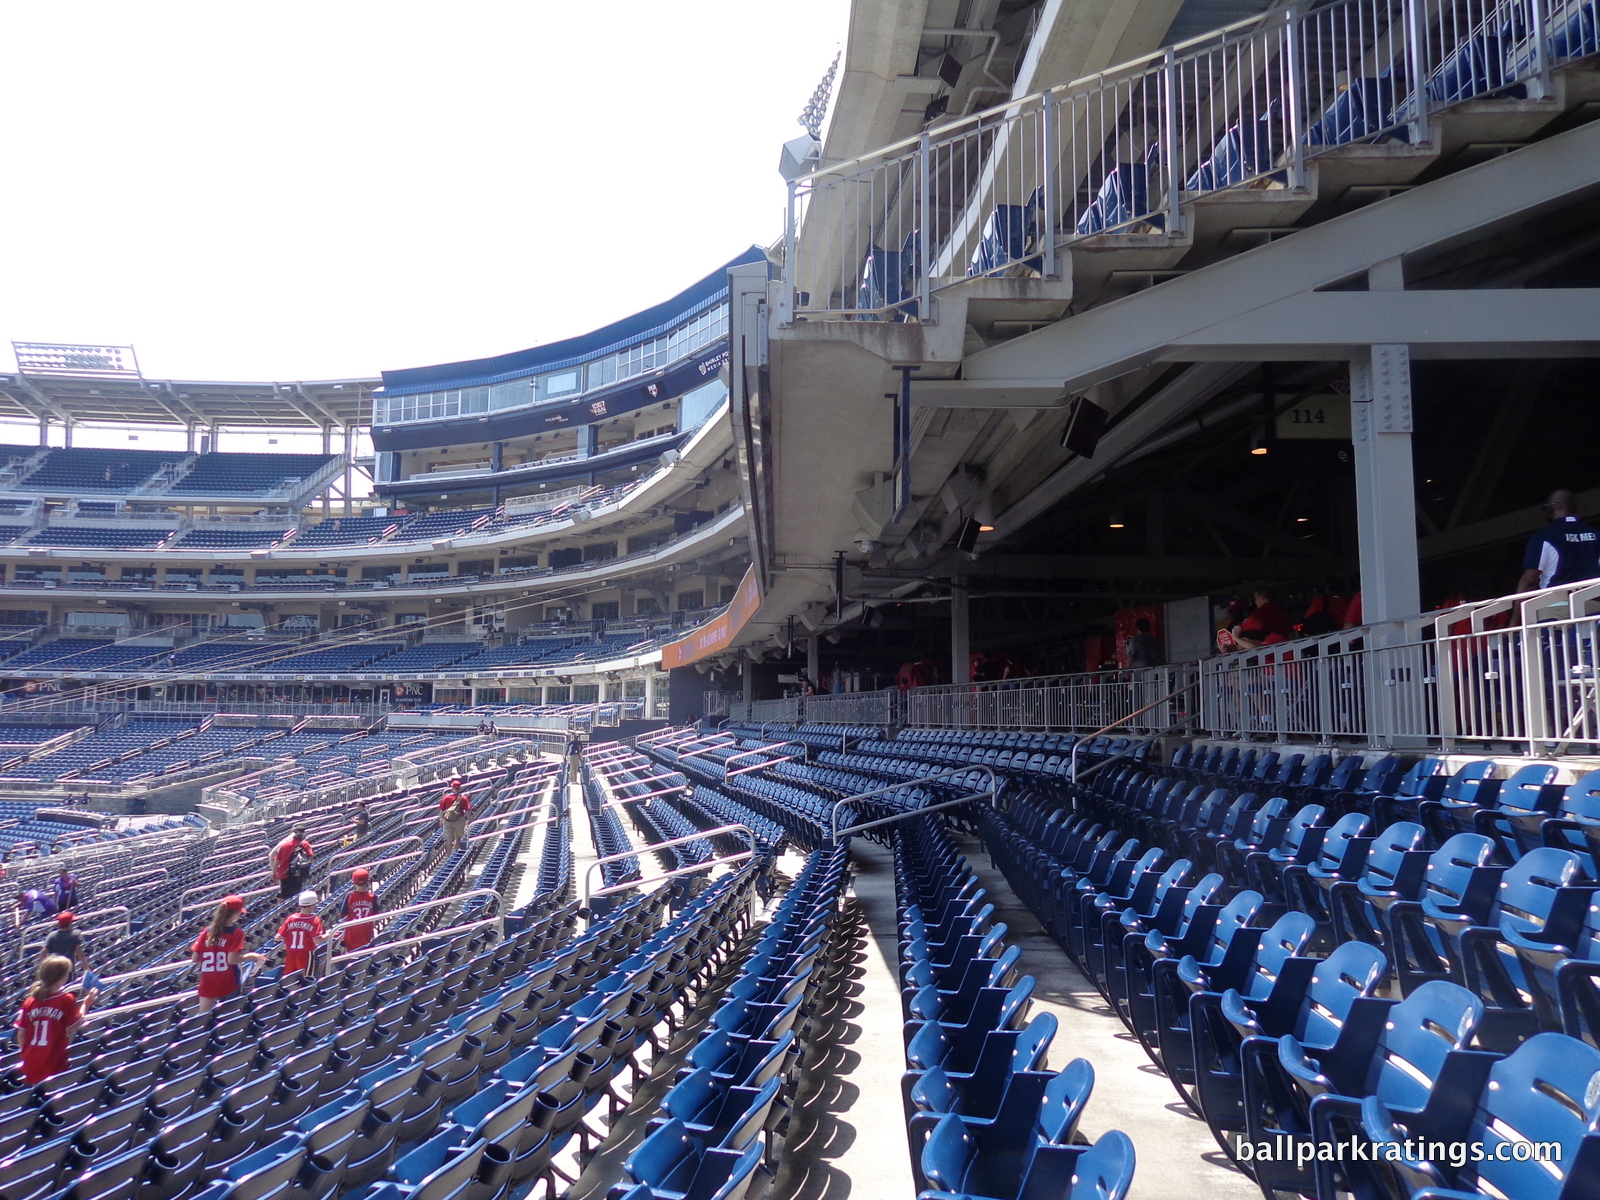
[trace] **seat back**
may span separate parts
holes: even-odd
[[[1600,820],[1600,770],[1586,773],[1567,787],[1559,806],[1559,815],[1576,819]]]
[[[1465,804],[1475,798],[1478,787],[1482,781],[1494,778],[1497,765],[1493,760],[1479,760],[1464,765],[1453,774],[1443,789],[1443,798]]]
[[[1322,805],[1310,804],[1302,807],[1289,820],[1278,845],[1279,852],[1286,855],[1293,855],[1298,853],[1310,830],[1318,828],[1326,812]]]
[[[1265,998],[1269,994],[1286,961],[1302,952],[1316,931],[1316,922],[1310,915],[1299,911],[1290,911],[1278,919],[1261,937],[1247,984],[1239,990],[1251,999]]]
[[[1363,879],[1372,887],[1382,890],[1393,889],[1407,855],[1423,850],[1427,835],[1425,828],[1414,822],[1395,822],[1379,833],[1369,848],[1363,871]]]
[[[1466,896],[1475,871],[1491,866],[1496,844],[1489,838],[1480,834],[1463,833],[1452,836],[1430,856],[1425,876],[1424,894],[1447,908],[1455,908]]]
[[[1354,843],[1365,835],[1370,819],[1363,813],[1348,813],[1327,830],[1323,837],[1316,864],[1320,871],[1330,874],[1340,872]]]
[[[1580,1152],[1600,1116],[1600,1052],[1578,1039],[1547,1031],[1533,1036],[1510,1055],[1493,1065],[1468,1137],[1484,1146],[1484,1157],[1477,1169],[1478,1182],[1490,1185],[1496,1193],[1522,1200],[1554,1200],[1595,1194],[1595,1155]],[[1518,1161],[1516,1142],[1559,1143],[1560,1158],[1548,1164],[1530,1160]],[[1551,1173],[1554,1165],[1562,1174]]]
[[[1264,899],[1260,893],[1247,890],[1237,894],[1218,914],[1202,961],[1211,964],[1221,964],[1235,936],[1249,925],[1259,911]]]
[[[1390,1009],[1367,1080],[1368,1091],[1392,1107],[1419,1110],[1424,1106],[1449,1052],[1467,1047],[1484,1014],[1483,1002],[1471,992],[1447,981],[1435,980],[1423,983],[1408,998]]]
[[[1069,1062],[1046,1086],[1039,1119],[1040,1132],[1046,1141],[1063,1145],[1071,1141],[1084,1108],[1091,1096],[1096,1076],[1092,1066],[1086,1059],[1078,1058]]]
[[[1356,998],[1371,995],[1388,970],[1387,959],[1381,950],[1361,942],[1345,942],[1314,969],[1303,1001],[1294,1032],[1299,1041],[1307,1045],[1326,1047],[1334,1044]]]
[[[1501,925],[1524,933],[1536,933],[1544,927],[1560,888],[1576,883],[1584,877],[1582,861],[1575,853],[1550,847],[1539,847],[1529,852],[1506,872],[1501,880],[1498,905]]]

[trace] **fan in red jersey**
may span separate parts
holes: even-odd
[[[35,983],[14,1023],[18,1033],[22,1075],[29,1084],[36,1085],[65,1070],[68,1064],[68,1048],[78,1024],[97,996],[96,990],[89,990],[80,1001],[66,986],[73,972],[73,964],[68,958],[48,954],[39,964]]]
[[[298,911],[289,915],[280,926],[277,936],[284,948],[284,977],[309,970],[312,953],[325,937],[323,923],[314,910],[321,899],[315,890],[308,889],[301,892],[298,898]]]
[[[218,1001],[234,994],[241,986],[239,964],[246,960],[259,963],[265,960],[265,955],[245,951],[245,933],[237,923],[246,912],[243,899],[235,894],[224,898],[218,907],[207,930],[201,934],[192,947],[193,960],[199,969],[198,998],[198,1011],[203,1014],[212,1010]]]
[[[342,934],[344,948],[348,951],[361,949],[371,942],[373,935],[373,924],[363,919],[373,916],[378,910],[378,900],[370,885],[370,870],[358,867],[352,874],[353,890],[344,902],[343,921],[360,923],[347,926]]]

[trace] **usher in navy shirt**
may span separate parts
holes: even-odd
[[[1552,523],[1529,538],[1522,568],[1540,570],[1540,587],[1571,583],[1600,577],[1600,532],[1572,516]]]

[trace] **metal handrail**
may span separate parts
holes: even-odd
[[[621,807],[630,802],[647,800],[677,792],[688,791],[692,785],[684,784],[661,789],[636,796],[628,796],[618,797],[613,794],[611,798],[601,803],[600,808],[616,808]]]
[[[1136,710],[1121,717],[1100,729],[1077,739],[1074,743],[1070,757],[1070,769],[1069,780],[1074,784],[1078,782],[1077,763],[1079,751],[1085,743],[1129,722],[1134,718],[1199,686],[1200,681],[1198,678],[1160,698]]]
[[[99,928],[85,928],[80,922],[110,914],[121,914],[121,920],[106,928],[114,928],[118,925],[122,927],[124,937],[131,935],[131,909],[127,906],[117,905],[80,914],[74,913],[73,930],[81,934],[100,933],[106,931]],[[48,938],[37,941],[25,941],[19,937],[18,962],[24,959],[30,949],[44,946]]]
[[[782,762],[793,761],[798,757],[804,760],[810,748],[804,743],[793,741],[786,741],[772,744],[736,754],[724,760],[725,773],[724,778],[728,778]],[[782,748],[798,746],[802,752],[799,756],[791,755],[776,758],[768,762],[755,763],[735,770],[727,770],[728,765],[740,759],[760,754],[772,754]]]
[[[368,917],[337,923],[324,929],[324,933],[328,937],[349,927],[374,923],[381,918],[386,920],[398,916],[432,909],[465,900],[480,898],[494,898],[497,912],[503,905],[503,896],[494,888],[474,888],[395,909],[377,912]]]
[[[469,835],[462,838],[463,842],[482,840],[499,837],[508,833],[543,827],[556,823],[561,819],[564,814],[552,814],[524,824]]]
[[[495,925],[503,930],[503,916],[498,914],[491,917],[478,919],[464,924],[451,926],[408,937],[399,941],[370,946],[329,957],[326,965],[330,969],[336,964],[378,953],[388,952],[401,948],[461,933],[488,925]]]
[[[707,736],[707,738],[693,740],[708,740],[725,737],[725,741],[703,746],[688,753],[679,752],[678,758],[680,762],[686,758],[697,757],[719,749],[724,749],[731,745],[737,745],[738,738],[733,735],[716,734]]]
[[[1075,774],[1071,782],[1076,783],[1114,763],[1130,757],[1141,747],[1157,739],[1184,727],[1188,720],[1185,719],[1156,732],[1134,739],[1127,748],[1115,755],[1087,767],[1081,775]]]
[[[582,882],[582,892],[586,906],[592,894],[590,889],[593,872],[607,864],[626,859],[727,833],[743,833],[747,840],[752,855],[756,849],[756,838],[752,829],[744,824],[734,823],[698,832],[673,839],[598,858],[586,866]],[[695,864],[693,869],[700,870],[720,864],[724,859],[714,859],[704,863]]]
[[[746,850],[723,856],[701,863],[679,868],[657,875],[610,885],[592,893],[586,897],[586,904],[596,898],[647,885],[662,882],[686,875],[703,872],[715,866],[747,861],[755,856],[755,850]]]
[[[408,838],[401,841],[416,841],[420,844],[417,849],[401,853],[330,870],[325,877],[326,880],[332,880],[335,876],[351,874],[358,870],[371,868],[397,862],[408,861],[423,857],[425,850],[419,838]]]
[[[423,839],[414,835],[407,835],[399,838],[365,847],[355,847],[337,852],[328,858],[329,865],[342,859],[358,855],[362,855],[410,842],[415,842],[419,851],[424,847]]]
[[[215,892],[219,889],[215,883],[186,889],[180,896],[180,903],[173,925],[183,924],[185,913],[192,909],[199,909],[220,903],[218,899],[208,900],[200,904],[186,903],[184,899],[198,891]],[[279,885],[275,884],[235,894],[245,900],[279,892]]]
[[[681,727],[673,727],[669,726],[661,730],[634,736],[633,743],[636,749],[643,746],[654,746],[669,742],[672,738],[681,742],[694,739],[693,726]]]
[[[837,844],[839,837],[899,821],[911,816],[964,803],[987,795],[993,807],[998,811],[999,782],[997,774],[993,767],[986,764],[975,764],[951,769],[930,775],[889,785],[840,800],[834,805],[830,817],[830,844]],[[838,827],[839,814],[845,807],[871,797],[927,783],[939,782],[957,775],[964,775],[974,771],[981,771],[989,775],[990,785],[987,792],[976,792],[958,799],[914,808],[889,817],[842,829]]]
[[[641,784],[657,782],[672,778],[680,772],[672,771],[638,780],[624,780],[620,782],[625,785]],[[609,776],[600,776],[602,784],[610,789],[617,785],[613,783]]]

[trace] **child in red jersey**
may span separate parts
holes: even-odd
[[[363,923],[351,925],[344,929],[342,935],[344,948],[348,951],[361,949],[371,942],[373,935],[373,924],[362,919],[370,917],[378,910],[377,897],[370,887],[370,870],[358,867],[352,874],[353,890],[345,900],[343,914],[343,922],[359,921]]]
[[[29,1084],[36,1085],[66,1069],[68,1064],[68,1048],[78,1024],[98,994],[92,989],[80,1001],[66,986],[73,972],[73,962],[59,955],[48,955],[40,962],[35,983],[15,1021],[21,1057],[21,1073]]]
[[[234,994],[242,986],[238,965],[245,960],[259,963],[265,960],[265,955],[245,951],[245,933],[237,924],[246,911],[243,899],[237,895],[228,895],[219,905],[207,930],[201,934],[192,947],[193,960],[200,972],[197,990],[199,1011],[202,1015],[212,1010],[218,1001]]]
[[[277,935],[284,948],[284,976],[307,971],[310,965],[313,951],[325,937],[323,923],[314,910],[321,899],[315,890],[307,889],[300,893],[298,899],[299,908],[282,922]]]

